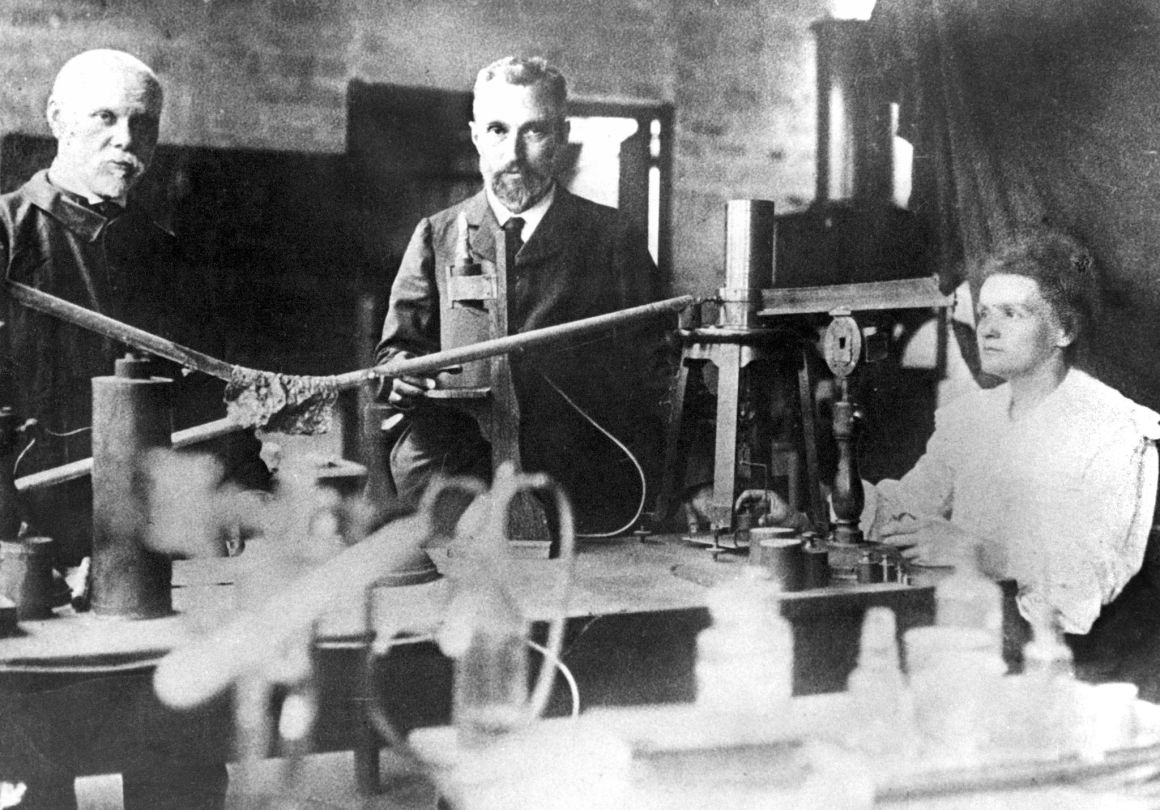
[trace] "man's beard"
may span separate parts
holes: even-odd
[[[148,165],[142,159],[134,155],[121,154],[113,157],[101,157],[88,173],[89,191],[107,198],[117,198],[125,195],[138,183]]]
[[[96,177],[92,183],[91,191],[105,198],[115,199],[126,195],[135,186],[140,174],[132,177],[111,176],[104,174]]]
[[[544,196],[551,184],[551,177],[534,173],[526,172],[516,175],[500,172],[492,175],[490,184],[492,191],[501,203],[513,213],[520,213],[528,209]]]

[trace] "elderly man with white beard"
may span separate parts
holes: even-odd
[[[174,338],[171,312],[184,298],[181,287],[188,283],[178,263],[174,238],[128,196],[150,164],[158,139],[163,93],[154,71],[126,52],[93,49],[73,57],[60,70],[47,103],[47,121],[57,142],[57,153],[49,169],[38,172],[19,189],[0,198],[0,263],[8,280],[19,282],[133,325]],[[37,472],[91,456],[91,377],[113,373],[113,361],[125,351],[125,347],[21,306],[0,291],[8,351],[0,360],[0,404],[13,406],[20,417],[37,419],[40,435],[20,460],[19,475]],[[23,506],[35,532],[54,538],[57,564],[74,564],[87,553],[90,522],[84,485],[30,493]]]
[[[199,317],[173,237],[129,196],[151,162],[158,141],[163,92],[156,73],[133,55],[115,50],[90,50],[74,56],[60,69],[47,103],[47,120],[58,147],[52,165],[0,200],[0,262],[6,277],[139,327],[177,339],[176,331]],[[148,674],[111,678],[65,678],[2,684],[0,699],[0,778],[28,784],[21,808],[63,810],[76,807],[73,780],[98,762],[122,765],[124,805],[128,810],[220,809],[225,799],[228,707],[182,717],[163,708],[153,695]],[[38,419],[40,434],[23,455],[17,473],[27,474],[91,456],[91,377],[113,373],[113,360],[126,350],[114,342],[23,307],[0,292],[7,352],[0,358],[0,404],[12,405],[20,416]],[[57,566],[72,564],[87,553],[91,529],[91,487],[86,479],[77,484],[29,493],[21,506],[32,532],[53,537]]]

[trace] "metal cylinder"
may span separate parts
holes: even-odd
[[[805,589],[829,587],[830,582],[830,573],[828,553],[825,547],[820,545],[810,544],[804,550],[804,569]]]
[[[793,529],[786,529],[775,527],[759,527],[750,530],[751,546],[751,557],[755,551],[761,565],[767,569],[774,580],[778,581],[783,591],[791,592],[802,590],[804,583],[804,558],[802,541]]]
[[[762,289],[772,286],[774,277],[775,233],[774,205],[771,201],[757,200],[735,200],[727,202],[726,211],[725,285],[717,291],[720,304],[716,326],[729,329],[750,329],[759,326],[757,315],[762,306]]]
[[[152,551],[146,545],[149,522],[148,484],[144,467],[145,454],[152,449],[170,447],[172,429],[171,380],[149,376],[145,361],[128,358],[117,361],[114,376],[93,378],[93,544],[91,570],[92,582],[92,610],[97,614],[127,618],[149,618],[171,614],[171,562],[167,557]]]
[[[726,228],[725,289],[746,289],[759,291],[773,286],[775,254],[774,248],[776,227],[774,202],[766,200],[729,200],[726,205]]]
[[[13,541],[17,538],[21,525],[18,496],[15,481],[15,468],[16,452],[22,435],[18,417],[10,406],[2,406],[0,410],[0,541]]]
[[[875,555],[867,551],[862,554],[859,561],[857,572],[857,580],[859,584],[866,584],[879,583],[883,581],[883,574],[881,560]]]
[[[51,549],[52,539],[45,537],[27,537],[20,541],[0,541],[0,595],[15,602],[19,620],[42,619],[52,616],[53,600],[53,573]]]

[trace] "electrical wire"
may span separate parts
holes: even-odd
[[[575,648],[579,642],[583,639],[592,626],[601,621],[605,617],[597,615],[590,617],[578,631],[572,633],[567,647],[561,651],[560,656],[562,658],[567,656],[571,650]]]
[[[561,659],[545,647],[527,638],[526,641],[527,645],[549,660],[557,669],[568,685],[572,700],[572,708],[571,715],[573,719],[578,718],[580,711],[580,697],[578,684],[570,670]]]
[[[68,438],[92,430],[91,426],[87,426],[64,432],[56,432],[43,427],[38,428],[46,434],[56,438]],[[33,437],[25,447],[21,451],[13,463],[13,473],[15,476],[22,461],[37,442],[37,438]]]
[[[90,431],[92,430],[91,426],[87,426],[64,432],[57,432],[46,428],[42,428],[43,431],[49,435],[59,438],[67,438],[81,433]]]
[[[493,520],[501,520],[492,529],[497,537],[503,537],[504,521],[512,499],[520,491],[526,489],[551,491],[555,497],[559,523],[562,568],[556,568],[557,574],[567,577],[559,582],[560,611],[548,624],[547,643],[544,647],[525,638],[526,643],[541,653],[543,660],[535,687],[527,700],[527,714],[534,719],[541,716],[552,687],[552,667],[560,671],[569,685],[573,706],[572,717],[578,716],[580,704],[579,691],[575,679],[559,657],[566,621],[567,593],[571,586],[575,556],[574,520],[570,504],[562,490],[545,475],[518,475],[503,467],[491,491],[493,505],[499,505],[503,511],[493,512]],[[364,702],[364,711],[372,727],[405,758],[415,761],[419,759],[403,735],[399,733],[380,704],[375,685],[375,662],[386,655],[398,640],[395,633],[380,632],[376,621],[375,592],[387,580],[379,579],[369,584],[364,592],[363,621],[365,644],[360,675],[359,692]],[[452,479],[438,485],[439,490],[459,488],[476,493],[481,486],[468,479]],[[438,491],[429,490],[421,507],[433,511]],[[429,637],[414,636],[409,641],[424,640]]]
[[[36,443],[37,439],[33,437],[18,455],[13,464],[13,474],[15,477],[22,461]]]
[[[640,483],[640,497],[637,508],[632,518],[622,526],[610,532],[598,533],[577,533],[576,537],[582,539],[601,539],[614,537],[628,532],[636,525],[644,511],[647,495],[647,486],[646,479],[642,466],[627,446],[608,430],[601,425],[560,388],[543,370],[536,369],[540,375],[578,414],[617,446],[636,469]]]
[[[386,656],[391,647],[401,643],[393,635],[384,640],[368,637],[362,663],[360,691],[365,715],[376,732],[398,755],[414,764],[427,766],[410,745],[405,736],[398,731],[379,702],[378,691],[374,686],[375,676],[375,659]],[[371,593],[376,586],[372,585],[368,590],[366,608],[368,633],[372,633],[373,607]],[[435,639],[431,634],[407,639],[414,642]]]
[[[395,646],[435,641],[433,634],[419,634],[403,638],[393,637],[377,644],[368,639],[368,657],[364,665],[364,677],[368,679],[364,684],[365,708],[368,718],[375,729],[396,752],[415,761],[421,761],[403,735],[399,733],[379,703],[372,683],[374,670],[373,659],[383,657]],[[525,639],[526,644],[545,658],[554,666],[568,685],[572,705],[570,717],[577,720],[580,713],[581,701],[578,683],[568,666],[547,648],[530,639]]]

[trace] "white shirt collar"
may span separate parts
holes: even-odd
[[[524,220],[524,224],[521,230],[521,237],[524,243],[528,241],[540,223],[554,199],[556,192],[556,184],[554,180],[549,190],[541,199],[528,209],[518,214],[514,214],[502,204],[494,194],[490,187],[484,187],[488,202],[497,220],[501,226],[514,216],[518,216]]]

